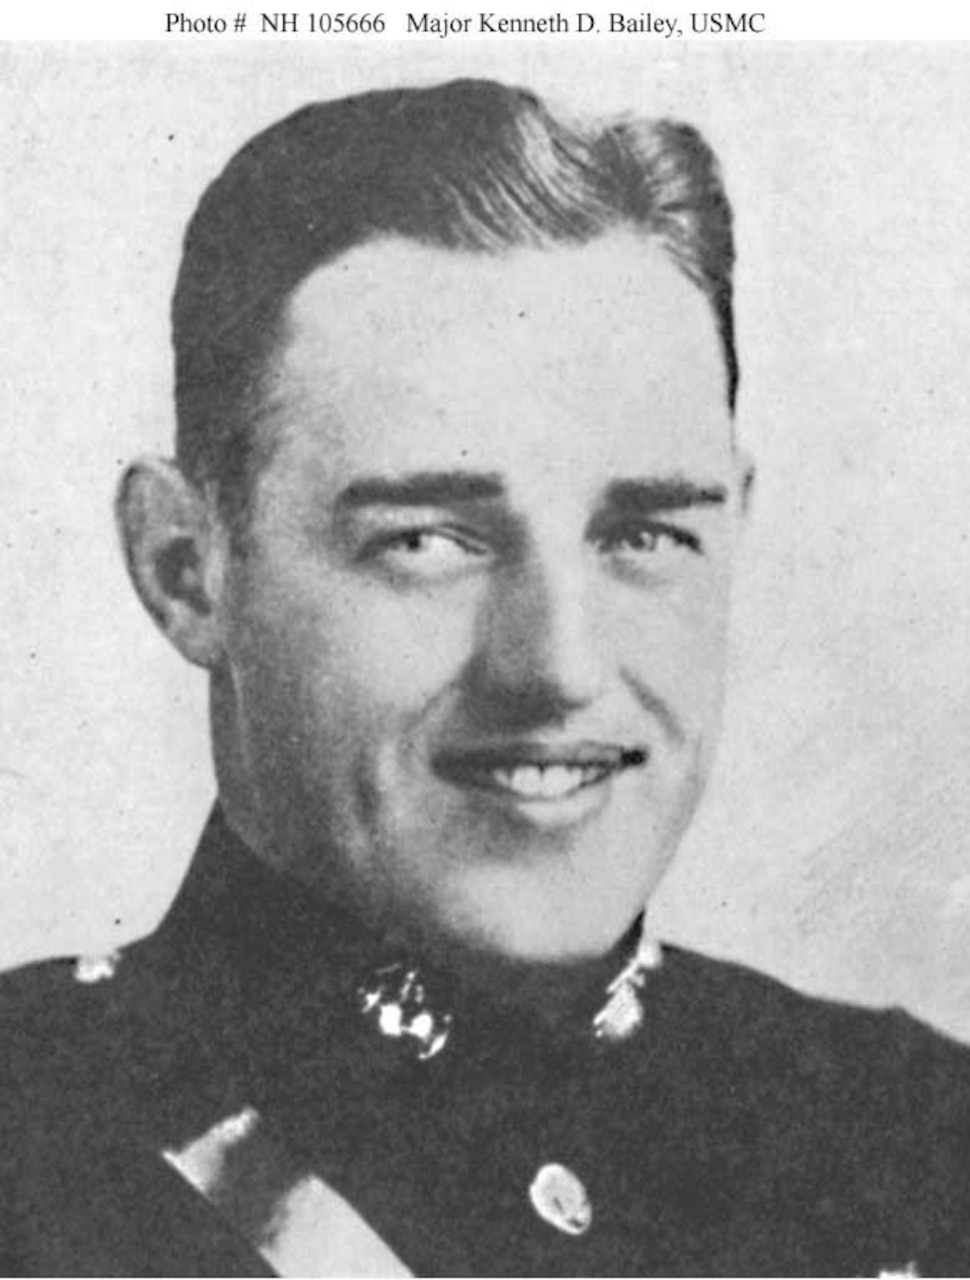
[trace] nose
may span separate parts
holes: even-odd
[[[567,713],[594,702],[604,691],[607,669],[601,620],[598,616],[590,567],[578,553],[574,560],[563,558],[561,545],[544,558],[535,552],[497,576],[483,608],[475,659],[476,683],[489,709],[506,717],[513,711],[525,721],[559,719]]]

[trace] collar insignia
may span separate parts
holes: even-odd
[[[633,957],[606,989],[609,999],[592,1020],[595,1038],[611,1042],[626,1040],[636,1032],[642,1024],[644,1015],[639,993],[646,980],[647,973],[659,968],[662,962],[662,954],[658,942],[647,934],[645,924],[636,951]]]
[[[358,1008],[382,1036],[400,1042],[412,1051],[419,1062],[429,1060],[441,1052],[449,1041],[454,1020],[452,1012],[434,1009],[417,967],[397,962],[376,969],[370,980],[357,987]],[[595,1039],[613,1043],[628,1039],[641,1027],[644,1016],[640,993],[650,972],[660,967],[662,960],[661,946],[644,926],[634,955],[606,989],[608,999],[591,1020]]]
[[[386,1037],[404,1042],[414,1051],[418,1060],[428,1060],[440,1052],[448,1041],[453,1020],[451,1013],[438,1013],[432,1009],[417,969],[397,963],[377,969],[371,982],[358,988],[358,998],[360,1011],[375,1023],[379,1032]]]

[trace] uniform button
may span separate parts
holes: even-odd
[[[585,1187],[579,1178],[565,1166],[555,1163],[549,1163],[540,1168],[529,1189],[531,1202],[540,1217],[562,1232],[571,1235],[581,1235],[588,1230],[592,1222],[592,1208]]]

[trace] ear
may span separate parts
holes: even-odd
[[[132,463],[121,480],[116,499],[116,518],[129,573],[140,600],[161,630],[184,657],[193,664],[212,670],[223,656],[218,605],[223,573],[224,553],[218,527],[203,495],[190,483],[174,463],[152,458]]]

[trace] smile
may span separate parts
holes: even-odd
[[[488,790],[517,801],[540,805],[558,802],[605,783],[620,772],[645,765],[647,758],[646,749],[582,743],[568,747],[525,744],[500,748],[486,748],[444,753],[436,762],[436,771],[452,784]]]
[[[507,769],[492,769],[490,776],[492,784],[526,799],[558,799],[603,780],[609,775],[610,770],[599,766],[582,766],[555,764],[549,765],[533,765],[529,764]]]

